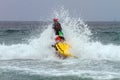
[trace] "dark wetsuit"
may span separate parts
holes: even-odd
[[[59,35],[59,31],[62,31],[62,28],[60,23],[58,22],[53,24],[53,28],[55,32],[55,35]]]

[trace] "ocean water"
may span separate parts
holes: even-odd
[[[21,21],[23,22],[15,21],[1,21],[0,24],[0,80],[120,80],[120,27],[120,22],[85,22],[80,19],[72,18],[69,16],[67,11],[62,11],[60,12],[55,12],[54,16],[59,18],[62,26],[63,28],[63,32],[67,42],[72,46],[71,51],[73,54],[79,57],[78,59],[71,58],[65,59],[63,60],[56,57],[54,49],[50,45],[54,43],[54,33],[51,26],[52,26],[52,22],[32,21]],[[62,13],[58,15],[57,13]]]

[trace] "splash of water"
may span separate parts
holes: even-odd
[[[78,19],[74,18],[71,18],[69,14],[69,11],[64,9],[64,8],[59,9],[61,10],[55,11],[53,13],[53,17],[52,15],[51,20],[54,16],[55,17],[59,18],[59,20],[63,28],[63,32],[67,42],[72,46],[71,51],[73,54],[83,59],[101,59],[114,60],[112,59],[120,60],[120,46],[112,45],[113,44],[105,45],[104,45],[99,42],[91,42],[90,39],[90,35],[92,35],[91,31],[90,30],[86,24],[79,18]],[[38,59],[51,58],[51,59],[55,57],[54,55],[54,51],[51,47],[51,43],[52,45],[54,43],[53,39],[54,35],[54,33],[52,29],[52,24],[51,24],[47,26],[47,29],[42,32],[38,38],[31,39],[29,42],[29,44],[19,44],[15,45],[15,44],[9,46],[5,45],[0,45],[0,59]]]

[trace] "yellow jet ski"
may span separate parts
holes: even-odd
[[[58,51],[59,55],[65,58],[69,57],[73,57],[76,58],[78,57],[71,55],[73,54],[69,52],[70,45],[68,45],[65,41],[63,42],[59,41],[61,42],[56,43],[55,46],[56,50]]]

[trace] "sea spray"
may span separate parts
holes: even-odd
[[[90,36],[92,35],[91,31],[87,25],[79,18],[73,18],[69,15],[69,11],[63,8],[57,11],[54,11],[53,14],[50,19],[52,20],[52,18],[57,17],[59,20],[62,26],[64,35],[66,39],[67,42],[71,45],[71,49],[70,51],[75,55],[79,57],[79,59],[95,59],[104,60],[102,59],[109,60],[120,60],[120,54],[119,56],[120,50],[120,46],[111,44],[105,45],[103,44],[99,41],[92,41]],[[29,42],[26,44],[14,44],[7,46],[9,45],[0,45],[0,59],[42,59],[42,60],[46,59],[46,58],[51,60],[55,58],[56,58],[54,51],[54,49],[50,46],[55,43],[54,40],[54,32],[52,28],[52,24],[49,24],[45,30],[40,34],[36,38],[28,40]],[[45,27],[44,25],[43,27]]]

